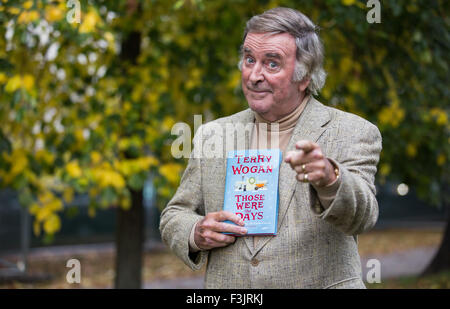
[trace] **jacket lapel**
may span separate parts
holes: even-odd
[[[284,161],[285,154],[290,151],[295,150],[295,143],[302,139],[316,142],[326,129],[326,125],[330,120],[330,116],[326,108],[319,102],[312,97],[307,104],[298,121],[286,149],[283,153],[283,160],[280,167],[279,182],[279,212],[277,230],[279,231],[284,220],[297,184],[296,175],[295,171],[286,163]],[[268,236],[259,238],[255,249],[252,243],[248,244],[251,251],[255,256],[274,236]],[[309,185],[305,183],[306,184],[301,184],[307,190]]]

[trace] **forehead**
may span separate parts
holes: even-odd
[[[271,53],[278,54],[285,57],[295,56],[296,50],[295,40],[293,36],[287,33],[276,34],[266,33],[248,33],[245,39],[243,46],[243,52],[258,53],[265,53],[263,54]]]

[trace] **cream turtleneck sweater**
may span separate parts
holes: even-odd
[[[264,148],[278,148],[282,151],[283,155],[291,137],[295,127],[301,114],[310,98],[310,96],[305,96],[301,103],[290,113],[282,118],[274,122],[271,122],[265,119],[260,115],[254,111],[255,119],[255,128],[254,128],[251,140],[251,149]],[[265,136],[267,140],[266,142]]]

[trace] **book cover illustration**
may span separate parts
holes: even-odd
[[[278,191],[279,169],[281,162],[281,151],[278,149],[252,149],[250,150],[237,150],[228,152],[226,172],[224,206],[224,210],[234,213],[243,219],[245,227],[248,231],[247,235],[276,235],[277,229],[278,207]],[[235,224],[229,221],[225,222]]]

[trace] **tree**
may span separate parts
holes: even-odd
[[[240,86],[240,74],[237,65],[244,26],[247,19],[277,5],[298,8],[320,26],[326,53],[327,81],[319,99],[329,105],[358,114],[377,124],[383,134],[383,148],[377,181],[395,180],[403,182],[416,189],[420,197],[435,205],[448,208],[449,158],[448,88],[449,80],[447,55],[449,47],[448,21],[443,12],[448,11],[448,2],[435,0],[382,2],[380,15],[381,23],[369,23],[366,17],[370,8],[362,1],[298,1],[191,0],[138,2],[134,0],[110,1],[91,1],[80,6],[80,24],[76,20],[76,1],[9,1],[0,5],[0,184],[18,191],[21,203],[34,215],[34,232],[50,239],[60,228],[60,215],[72,202],[74,194],[90,194],[89,212],[93,217],[98,209],[118,208],[118,245],[124,239],[136,239],[130,248],[118,246],[117,271],[116,287],[139,287],[142,250],[142,186],[149,172],[154,173],[159,205],[163,207],[174,193],[186,160],[174,158],[171,153],[171,128],[178,120],[192,124],[194,114],[202,114],[208,119],[229,115],[247,107]],[[122,281],[120,269],[128,269],[135,264],[134,275]],[[447,252],[447,263],[437,263],[448,268],[448,226],[441,252]],[[438,254],[437,259],[445,260],[445,255]]]

